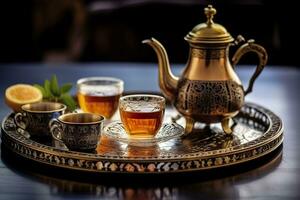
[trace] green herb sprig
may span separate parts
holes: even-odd
[[[44,85],[34,84],[34,87],[38,88],[42,93],[43,95],[43,99],[46,100],[54,102],[60,102],[65,104],[71,112],[77,108],[77,104],[73,98],[69,93],[72,87],[72,84],[70,83],[63,84],[61,87],[59,86],[56,75],[51,76],[51,80],[47,80],[47,78],[44,82]]]

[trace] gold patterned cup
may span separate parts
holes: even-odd
[[[22,112],[16,113],[14,117],[17,127],[25,131],[29,134],[30,137],[43,138],[51,138],[51,135],[49,127],[49,123],[51,119],[56,118],[63,114],[65,114],[64,113],[66,109],[66,105],[60,103],[52,102],[38,102],[40,103],[35,103],[23,105],[21,108],[22,108]]]
[[[67,146],[69,150],[80,151],[88,151],[96,149],[103,125],[104,117],[100,115],[96,114],[88,113],[72,113],[66,114],[61,116],[56,119],[51,120],[49,124],[50,130],[54,139],[59,141],[63,143]]]
[[[161,127],[163,121],[165,108],[165,98],[157,95],[139,94],[135,95],[130,95],[124,96],[120,98],[119,107],[120,117],[124,127],[126,131],[129,135],[131,137],[143,139],[153,138],[157,133]]]

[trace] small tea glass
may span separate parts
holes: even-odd
[[[160,129],[164,118],[165,106],[165,98],[157,95],[139,94],[134,95],[129,95],[121,97],[119,103],[119,111],[121,120],[126,131],[129,136],[133,138],[145,139],[154,138],[157,133]]]
[[[124,83],[122,80],[112,77],[85,77],[87,78],[82,78],[77,81],[77,95],[80,108],[85,112],[88,112],[103,115],[107,119],[111,119],[117,110],[120,96],[122,95],[124,88]]]

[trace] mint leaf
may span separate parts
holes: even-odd
[[[45,93],[48,99],[49,98],[50,98],[54,96],[51,91],[50,86],[50,81],[49,80],[45,80],[44,85]]]
[[[38,84],[34,84],[33,86],[41,91],[42,94],[44,99],[50,97],[46,95],[48,95],[43,86],[42,86]]]
[[[62,94],[66,93],[70,91],[72,87],[72,84],[71,83],[68,83],[64,84],[62,87],[61,85],[60,92]]]
[[[74,99],[70,95],[65,93],[66,94],[63,94],[59,97],[61,98],[63,103],[66,105],[67,105],[68,109],[71,111],[75,110],[77,106],[77,105]]]
[[[72,87],[72,84],[70,83],[63,84],[60,88],[59,86],[56,75],[53,75],[50,81],[46,79],[43,86],[38,84],[33,85],[40,90],[42,92],[43,96],[44,99],[49,101],[56,102],[60,102],[65,104],[68,108],[68,110],[72,111],[76,109],[77,107],[77,103],[69,93]]]
[[[60,96],[60,92],[58,83],[56,75],[53,75],[51,79],[50,86],[50,88],[53,95],[54,93],[54,96]]]

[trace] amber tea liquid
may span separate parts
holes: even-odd
[[[164,110],[159,110],[151,112],[143,112],[125,111],[121,109],[120,110],[120,116],[126,131],[130,136],[138,138],[150,138],[154,137],[160,128],[161,127],[164,115]]]
[[[80,107],[84,112],[89,112],[98,114],[102,115],[107,119],[111,118],[116,111],[118,107],[118,105],[119,99],[121,95],[119,94],[111,96],[98,96],[91,94],[84,94],[79,92],[78,95],[78,99]]]

